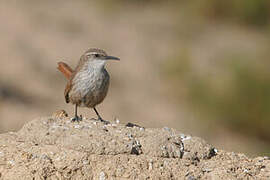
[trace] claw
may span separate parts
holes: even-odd
[[[82,120],[82,119],[81,115],[80,117],[78,116],[74,116],[76,117],[73,117],[71,121],[74,122],[78,122]]]
[[[110,122],[102,119],[103,118],[99,117],[98,120],[107,125],[108,124],[110,124]]]

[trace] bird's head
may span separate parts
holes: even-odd
[[[88,50],[84,53],[82,58],[89,63],[94,66],[97,66],[104,67],[104,66],[108,60],[120,60],[119,58],[112,56],[107,55],[107,54],[104,50],[95,48],[92,48]]]

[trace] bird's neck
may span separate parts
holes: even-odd
[[[85,70],[95,72],[99,72],[104,70],[105,68],[105,62],[99,61],[101,62],[89,62],[87,65]]]

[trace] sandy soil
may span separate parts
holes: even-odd
[[[250,158],[243,154],[228,152],[218,149],[209,144],[201,138],[190,136],[170,128],[146,128],[131,124],[122,124],[117,120],[107,125],[93,119],[83,118],[82,122],[71,122],[70,117],[66,117],[62,110],[49,117],[44,117],[33,120],[24,125],[22,129],[17,132],[11,132],[0,135],[0,179],[93,179],[105,180],[106,179],[185,179],[189,180],[202,179],[270,179],[270,161],[268,157],[264,157]]]

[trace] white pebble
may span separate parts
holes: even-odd
[[[89,164],[89,161],[87,160],[83,160],[82,164],[83,163],[85,165]]]
[[[181,140],[183,141],[191,139],[191,136],[187,136],[183,134],[180,134]]]
[[[79,125],[74,125],[74,128],[78,129],[82,127]]]
[[[102,180],[106,180],[106,176],[104,172],[101,172],[100,175],[99,179]]]
[[[15,161],[14,160],[10,160],[9,162],[8,160],[8,164],[12,165],[13,167],[15,165]]]
[[[154,162],[150,161],[148,167],[149,165],[149,170],[152,170],[153,168],[153,163]]]

